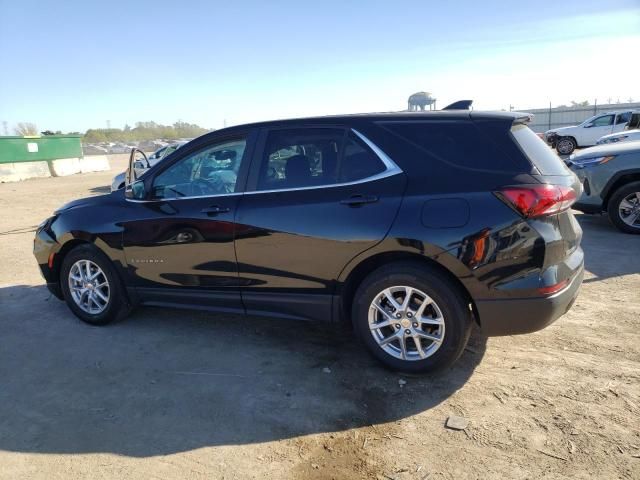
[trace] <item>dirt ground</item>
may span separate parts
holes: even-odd
[[[99,478],[412,479],[504,478],[521,479],[598,478],[640,479],[640,237],[616,232],[604,216],[578,216],[584,231],[587,273],[584,287],[573,309],[551,327],[531,335],[485,339],[476,335],[455,368],[432,377],[404,377],[381,368],[348,336],[320,325],[153,308],[139,309],[126,321],[99,329],[82,324],[45,289],[32,254],[32,228],[63,203],[76,197],[107,192],[111,177],[124,167],[120,156],[110,172],[0,184],[0,382],[0,478]],[[447,430],[443,424],[451,414],[465,417],[469,423],[464,431]]]

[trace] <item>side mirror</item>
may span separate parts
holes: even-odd
[[[584,128],[589,128],[593,127],[593,123],[590,123],[586,125],[585,124]]]
[[[144,180],[138,180],[126,185],[124,194],[127,199],[141,200],[145,200],[147,196],[145,187]]]

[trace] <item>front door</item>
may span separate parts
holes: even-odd
[[[608,114],[596,118],[591,122],[587,128],[584,128],[585,144],[580,146],[586,146],[595,145],[598,140],[603,136],[611,133],[614,122],[614,114]]]
[[[346,264],[358,254],[380,242],[386,235],[399,208],[406,181],[402,171],[386,157],[377,155],[361,136],[347,128],[312,128],[278,129],[263,132],[259,141],[247,191],[241,198],[237,216],[236,249],[243,302],[248,312],[263,312],[283,316],[330,320],[331,304],[337,278]]]
[[[206,306],[228,311],[242,311],[234,246],[235,215],[244,184],[241,166],[247,149],[247,135],[242,135],[211,142],[200,147],[186,147],[182,157],[153,176],[150,201],[131,202],[130,206],[138,211],[124,225],[123,244],[131,282],[136,288],[143,302],[155,304],[180,304]]]

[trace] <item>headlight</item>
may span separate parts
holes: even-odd
[[[53,215],[45,220],[39,224],[36,230],[38,232],[48,229],[56,218],[56,215]]]
[[[616,157],[614,156],[600,156],[602,157],[597,157],[578,159],[572,158],[571,161],[576,167],[581,168],[588,166],[598,165],[606,163],[610,161]]]

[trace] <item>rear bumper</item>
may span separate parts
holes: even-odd
[[[584,269],[582,266],[579,271],[574,277],[571,283],[563,290],[549,297],[514,299],[489,300],[475,301],[479,316],[481,331],[488,336],[499,336],[531,333],[545,328],[567,312],[573,304],[578,294],[584,276]]]

